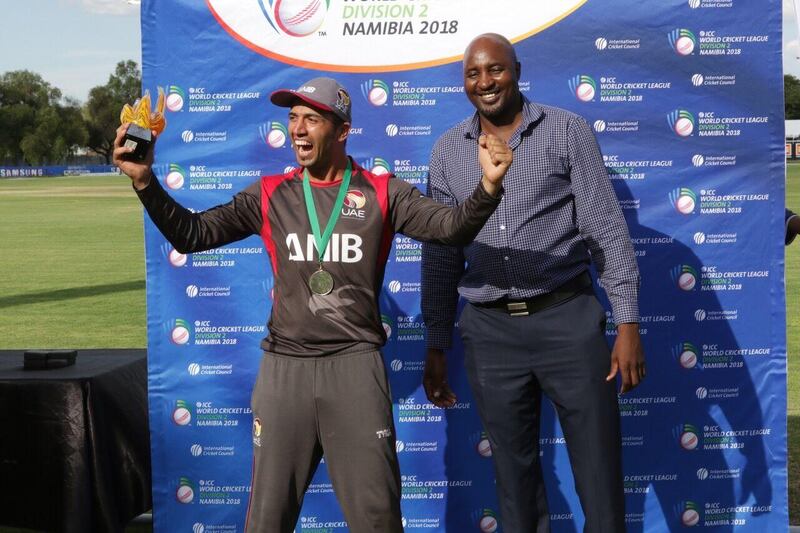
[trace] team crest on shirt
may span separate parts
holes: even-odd
[[[364,208],[367,202],[365,194],[362,191],[355,189],[348,190],[344,199],[341,215],[347,218],[364,219],[366,214]]]

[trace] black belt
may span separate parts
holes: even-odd
[[[513,300],[505,298],[489,302],[478,303],[472,304],[478,307],[487,308],[500,309],[506,312],[511,316],[527,316],[567,300],[573,297],[592,284],[591,278],[586,270],[583,273],[553,290],[554,291],[523,300]]]

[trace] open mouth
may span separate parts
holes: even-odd
[[[495,103],[499,99],[500,91],[496,89],[496,91],[480,94],[479,97],[483,103],[488,104]]]
[[[297,152],[301,157],[307,157],[311,152],[312,148],[312,144],[308,141],[295,139],[294,141],[294,145]]]

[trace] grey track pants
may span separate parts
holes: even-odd
[[[400,505],[401,484],[396,453],[391,397],[381,354],[375,350],[321,357],[292,357],[265,353],[252,395],[254,456],[252,487],[245,529],[247,533],[291,533],[298,519],[305,492],[324,453],[331,482],[352,533],[385,533],[402,532]]]

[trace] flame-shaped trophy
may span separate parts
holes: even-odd
[[[121,124],[130,123],[129,127],[124,139],[124,147],[133,148],[133,152],[129,153],[126,157],[137,161],[143,161],[147,156],[153,141],[151,132],[155,131],[158,135],[164,130],[166,123],[164,115],[165,95],[162,87],[158,87],[158,98],[155,111],[151,111],[151,100],[149,92],[146,90],[143,96],[131,105],[125,104],[120,115]]]

